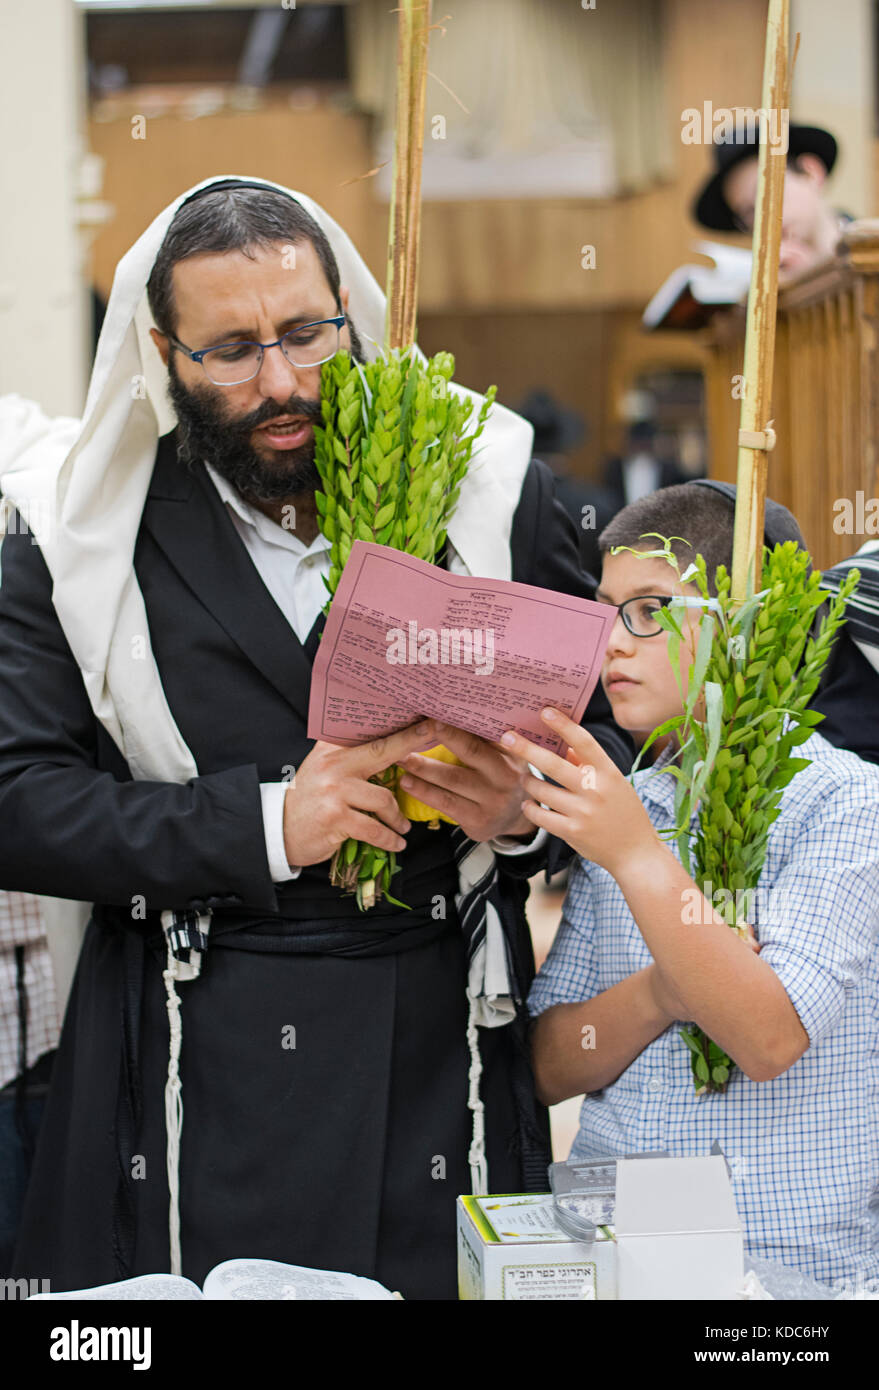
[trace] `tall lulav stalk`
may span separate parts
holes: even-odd
[[[829,609],[814,640],[807,636],[814,613],[822,601],[817,572],[805,579],[810,556],[790,542],[767,553],[766,572],[761,579],[768,458],[776,439],[769,416],[772,395],[778,272],[793,61],[789,59],[789,0],[768,0],[761,108],[766,120],[759,149],[751,282],[747,309],[732,570],[718,569],[714,618],[705,617],[691,673],[684,715],[662,727],[682,740],[681,764],[671,769],[677,778],[678,843],[681,857],[697,884],[725,893],[724,914],[731,927],[744,933],[750,891],[756,888],[765,859],[769,829],[778,814],[783,787],[807,764],[792,752],[821,717],[808,710],[858,574],[853,571]],[[729,1057],[695,1025],[682,1035],[690,1050],[694,1082],[699,1093],[725,1090],[733,1064]],[[669,631],[670,656],[679,656],[683,635],[668,609],[658,619]],[[705,602],[709,603],[704,561],[698,556],[694,573]],[[690,843],[691,815],[699,814],[695,843]],[[783,131],[784,139],[773,148],[769,137]]]
[[[694,651],[674,604],[657,612],[657,622],[669,632],[669,654],[679,685],[684,712],[654,729],[639,754],[639,761],[656,739],[672,733],[681,746],[677,761],[664,767],[676,777],[674,838],[685,870],[730,927],[744,936],[754,921],[755,894],[765,862],[770,827],[778,816],[783,789],[810,761],[795,754],[824,716],[809,708],[845,613],[846,604],[861,575],[852,569],[811,636],[816,612],[829,596],[820,589],[820,572],[809,572],[809,555],[792,541],[764,550],[763,590],[740,604],[731,595],[731,576],[722,565],[715,574],[716,597],[711,599],[703,556],[681,575],[667,539],[664,549],[636,553],[668,559],[683,581],[695,583],[705,609]],[[696,1093],[724,1092],[735,1063],[694,1023],[680,1034],[688,1047]],[[698,910],[695,923],[684,917],[696,930],[703,919]]]
[[[473,402],[449,389],[455,366],[452,354],[441,352],[425,363],[415,348],[421,181],[430,0],[399,0],[396,132],[388,253],[387,311],[384,353],[371,363],[359,365],[343,350],[321,368],[322,428],[315,428],[315,462],[323,484],[315,499],[322,531],[331,542],[331,566],[327,586],[332,599],[355,539],[387,545],[432,563],[440,555],[476,440],[482,431],[497,388],[489,388],[474,421]],[[334,854],[329,872],[333,884],[355,894],[362,910],[384,897],[404,907],[389,892],[390,879],[398,870],[395,854],[349,839]],[[375,780],[391,788],[410,820],[449,819],[398,790],[398,771],[390,769]],[[457,761],[449,751],[438,747],[427,755]]]
[[[423,151],[427,68],[430,22],[430,0],[400,0],[397,57],[396,124],[388,248],[386,349],[409,347],[415,342],[421,215],[421,178]]]
[[[769,418],[773,384],[778,276],[793,60],[789,60],[789,0],[769,0],[765,46],[761,111],[767,114],[758,153],[758,177],[752,245],[752,269],[747,308],[743,369],[743,388],[738,439],[737,489],[731,587],[734,599],[741,602],[760,587],[764,518],[769,453],[776,442]],[[784,138],[771,143],[783,130]]]

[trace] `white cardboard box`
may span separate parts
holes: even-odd
[[[742,1231],[723,1155],[701,1157],[618,1160],[615,1217],[618,1295],[619,1299],[713,1300],[734,1298],[744,1276]]]
[[[457,1201],[457,1227],[459,1298],[463,1300],[572,1300],[579,1299],[672,1300],[733,1299],[744,1279],[743,1236],[723,1155],[701,1157],[617,1159],[615,1225],[598,1228],[596,1241],[590,1245],[572,1240],[555,1224],[552,1194],[510,1194],[498,1196],[460,1196]]]
[[[552,1194],[461,1196],[457,1200],[458,1277],[460,1300],[542,1300],[615,1299],[615,1249],[610,1228],[599,1228],[594,1244],[574,1242],[554,1224]]]

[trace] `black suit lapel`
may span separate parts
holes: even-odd
[[[326,624],[326,616],[321,612],[318,616],[304,643],[304,651],[309,663],[313,665],[319,646],[320,640]]]
[[[237,645],[306,721],[307,717],[312,662],[324,620],[320,613],[304,646],[269,593],[236,530],[221,499],[201,463],[192,472],[176,459],[176,433],[161,438],[153,478],[142,520],[177,572]]]

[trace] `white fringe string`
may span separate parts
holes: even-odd
[[[182,1085],[179,1069],[182,1040],[182,1019],[179,999],[174,982],[198,979],[202,965],[202,951],[193,948],[188,951],[188,960],[178,959],[174,954],[171,941],[175,925],[175,912],[165,909],[161,915],[162,926],[166,935],[167,965],[163,975],[166,991],[166,1004],[169,1020],[169,1060],[165,1091],[166,1163],[169,1194],[169,1239],[171,1274],[182,1275],[182,1264],[180,1230],[179,1172],[183,1117]],[[210,930],[211,912],[198,915],[197,930],[206,939]]]
[[[167,1139],[166,1162],[169,1193],[169,1226],[170,1272],[175,1275],[182,1275],[182,1261],[180,1231],[179,1173],[183,1117],[182,1085],[179,1070],[182,1041],[182,1022],[179,997],[174,982],[182,972],[168,942],[167,967],[163,973],[169,1022],[169,1057],[165,1096],[165,1115]],[[483,1070],[476,1019],[478,1002],[468,986],[466,993],[468,1001],[467,1040],[470,1057],[468,1107],[473,1116],[471,1144],[468,1155],[472,1194],[488,1195],[487,1161],[485,1151],[485,1114],[480,1092],[480,1082]]]
[[[169,941],[168,946],[168,965],[163,974],[167,997],[166,1004],[169,1020],[169,1056],[167,1080],[165,1090],[165,1114],[167,1139],[166,1162],[169,1192],[169,1219],[170,1273],[178,1276],[182,1274],[180,1233],[179,1169],[183,1116],[182,1087],[179,1073],[179,1063],[182,1039],[182,1023],[180,1009],[180,999],[175,987],[175,960]]]
[[[487,1162],[485,1152],[485,1129],[484,1104],[480,1095],[480,1080],[483,1071],[476,1020],[477,1000],[468,987],[467,992],[468,1006],[467,1039],[470,1055],[468,1107],[473,1114],[472,1131],[472,1140],[468,1156],[471,1178],[472,1195],[487,1195],[488,1189]]]

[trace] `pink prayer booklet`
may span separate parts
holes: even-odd
[[[508,728],[559,754],[567,745],[540,720],[540,709],[550,704],[579,722],[595,686],[616,613],[615,607],[523,583],[457,575],[391,548],[358,540],[354,543],[334,597],[313,667],[307,736],[350,747],[389,734],[427,715],[496,742]]]

